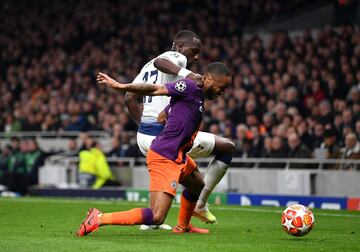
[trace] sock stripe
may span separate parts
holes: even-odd
[[[151,209],[149,208],[143,208],[142,210],[141,208],[142,216],[142,223],[147,225],[151,225],[153,222],[153,213]]]
[[[230,164],[232,160],[232,156],[224,155],[217,155],[216,154],[215,159],[221,161],[226,164],[228,165]]]

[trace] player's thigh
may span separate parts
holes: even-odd
[[[191,192],[196,193],[200,193],[204,186],[204,181],[202,177],[198,168],[197,168],[193,170],[191,174],[187,176],[183,179],[181,180],[181,184]]]
[[[194,159],[199,158],[205,158],[210,156],[213,152],[215,145],[215,135],[210,133],[199,131],[196,137],[195,137],[192,149],[187,153],[190,157]]]
[[[144,134],[137,132],[137,143],[140,150],[144,156],[146,156],[152,142],[155,138],[157,136],[153,136]]]
[[[149,192],[164,192],[169,194],[175,196],[182,170],[184,166],[175,163],[175,162],[164,157],[150,149],[148,153],[146,162],[147,164],[150,177],[150,185]]]
[[[171,195],[165,192],[150,192],[150,208],[152,209],[153,213],[153,218],[154,224],[161,224],[165,219],[171,206],[174,197]]]

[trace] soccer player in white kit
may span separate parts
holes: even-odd
[[[145,64],[141,71],[134,80],[133,83],[142,83],[163,84],[171,82],[175,82],[180,79],[187,78],[195,80],[199,80],[203,77],[187,69],[198,59],[201,47],[200,37],[190,30],[185,30],[180,32],[175,36],[171,50],[162,54]],[[200,131],[195,138],[193,146],[188,155],[194,159],[214,156],[207,168],[204,180],[205,186],[200,195],[193,215],[198,218],[207,223],[212,223],[216,222],[216,218],[209,210],[206,204],[208,198],[215,187],[220,181],[225,174],[230,163],[235,149],[234,143],[228,139],[205,132]],[[142,153],[146,156],[152,141],[162,130],[164,126],[164,115],[163,110],[169,103],[171,97],[161,96],[143,96],[143,109],[138,102],[139,95],[127,92],[125,98],[125,102],[130,114],[139,127],[137,134],[137,143]],[[141,226],[140,229],[154,229],[159,227],[153,227]],[[166,229],[166,225],[163,224],[161,228]]]

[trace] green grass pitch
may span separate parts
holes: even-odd
[[[211,233],[207,235],[191,234],[173,234],[168,231],[139,231],[137,226],[130,227],[118,226],[106,226],[85,237],[75,237],[74,234],[89,208],[96,207],[105,212],[125,210],[136,207],[146,207],[146,203],[135,203],[107,200],[58,199],[50,198],[0,198],[0,251],[118,251],[205,251],[209,252],[216,251],[224,252],[229,251],[334,251],[360,251],[360,212],[313,210],[316,222],[313,230],[306,236],[299,238],[293,237],[285,233],[282,229],[280,223],[282,208],[262,207],[212,206],[212,212],[218,217],[218,223],[213,225],[202,223],[194,218],[192,222],[196,225],[210,229]],[[174,205],[165,222],[173,226],[176,222],[178,206]]]

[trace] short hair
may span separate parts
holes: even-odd
[[[220,62],[213,62],[207,66],[206,71],[207,73],[212,74],[223,76],[231,76],[231,74],[230,70],[224,63]]]
[[[194,38],[201,40],[200,39],[200,38],[197,34],[192,31],[188,30],[184,30],[179,32],[175,35],[174,39],[174,43],[176,41],[188,41],[193,39]]]
[[[356,134],[353,132],[348,132],[345,137],[346,138],[350,138],[357,139]]]

